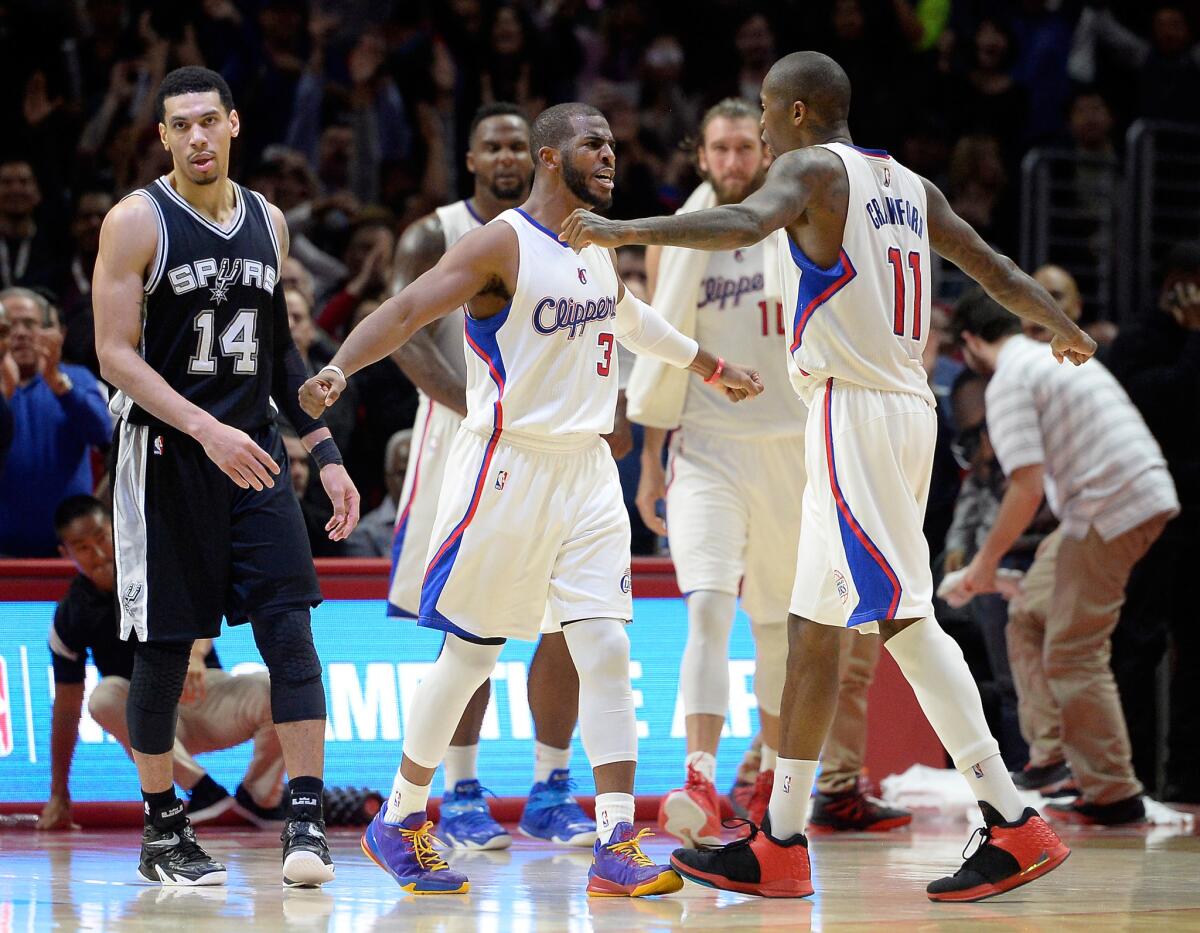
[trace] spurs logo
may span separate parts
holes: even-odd
[[[236,283],[241,274],[242,260],[238,258],[231,261],[227,258],[221,260],[221,264],[214,283],[210,288],[211,300],[218,305],[227,300],[227,292],[230,286]]]
[[[143,591],[143,584],[139,582],[135,582],[129,584],[125,589],[122,598],[123,604],[126,611],[133,614],[137,608],[136,603]]]

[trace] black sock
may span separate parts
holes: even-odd
[[[198,793],[207,791],[215,795],[220,791],[220,786],[206,772],[188,793],[190,801]]]
[[[145,823],[161,829],[180,823],[185,819],[183,804],[176,795],[175,791],[173,787],[161,792],[152,792],[142,791],[144,806]]]
[[[289,818],[311,821],[323,820],[323,779],[312,776],[301,776],[290,779],[288,799]]]

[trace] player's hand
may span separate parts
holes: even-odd
[[[761,394],[765,390],[759,372],[736,364],[726,363],[722,374],[717,383],[723,390],[728,398],[735,402]]]
[[[666,522],[657,512],[657,504],[666,498],[666,476],[664,467],[658,458],[648,459],[643,455],[635,503],[642,521],[650,531],[659,536],[668,535]]]
[[[346,382],[335,370],[323,369],[304,383],[299,392],[299,402],[303,410],[313,418],[321,417],[326,409],[334,404],[346,388]]]
[[[581,208],[573,211],[564,223],[559,239],[577,252],[588,245],[596,245],[602,247],[617,247],[626,245],[626,235],[624,222],[605,218]]]
[[[1090,336],[1077,327],[1074,334],[1068,337],[1056,336],[1051,340],[1051,350],[1056,359],[1060,364],[1065,359],[1077,366],[1085,362],[1093,356],[1097,348],[1097,344]]]
[[[321,482],[334,508],[334,514],[325,527],[330,541],[341,541],[346,539],[357,525],[360,517],[360,495],[343,466],[339,464],[328,464],[320,470]]]
[[[214,420],[209,427],[196,436],[196,440],[201,444],[207,456],[240,488],[252,488],[257,491],[274,486],[273,476],[280,472],[280,467],[267,452],[243,431]]]
[[[66,830],[72,830],[81,828],[73,821],[69,796],[56,794],[51,796],[45,805],[36,823],[36,829],[45,831]]]
[[[189,658],[189,664],[179,702],[185,705],[199,704],[206,698],[206,667],[204,655],[197,656],[197,652],[193,651]]]

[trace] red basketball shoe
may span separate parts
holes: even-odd
[[[714,784],[689,764],[684,787],[672,791],[663,799],[658,816],[658,823],[666,832],[677,837],[688,849],[702,845],[718,846],[722,843],[719,796]]]
[[[775,839],[770,833],[769,820],[762,828],[751,824],[749,836],[719,848],[677,849],[672,855],[671,864],[684,878],[706,886],[729,891],[766,897],[804,897],[813,894],[807,839],[799,833],[786,840]]]

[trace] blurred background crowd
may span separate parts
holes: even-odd
[[[471,117],[482,103],[512,101],[531,118],[550,103],[584,99],[605,112],[617,141],[616,218],[662,214],[677,209],[698,182],[694,135],[703,110],[726,96],[757,102],[761,79],[779,55],[803,47],[826,51],[848,71],[854,88],[850,125],[857,144],[886,150],[945,190],[954,208],[1000,250],[1019,259],[1092,334],[1166,456],[1183,509],[1161,544],[1143,599],[1130,599],[1114,640],[1114,658],[1135,658],[1130,683],[1155,670],[1171,641],[1195,663],[1195,638],[1182,648],[1183,557],[1194,553],[1200,496],[1200,248],[1179,244],[1200,234],[1200,10],[1193,2],[1117,4],[1056,0],[780,0],[756,5],[733,0],[338,0],[203,0],[190,4],[103,0],[0,4],[0,75],[4,133],[0,145],[0,555],[15,557],[55,556],[54,509],[66,496],[103,491],[111,426],[94,350],[90,286],[103,216],[115,201],[170,169],[153,110],[155,88],[172,67],[203,63],[228,79],[242,122],[231,174],[286,212],[292,253],[284,272],[293,337],[312,372],[329,360],[346,331],[391,293],[397,238],[415,219],[472,191],[464,160]],[[950,322],[965,283],[944,265],[933,277],[937,310],[926,367],[941,404],[941,435],[927,524],[931,551],[952,570],[969,562],[993,519],[1006,483],[988,443],[982,383],[965,371]],[[321,530],[329,513],[297,442],[290,477],[304,504],[316,556],[385,556],[405,468],[417,393],[394,362],[387,358],[353,377],[351,398],[334,412],[332,428],[373,520],[348,544],[331,544]],[[982,681],[994,684],[996,721],[1008,716],[1014,767],[1026,756],[1003,652],[986,651],[987,616],[1005,611],[978,601],[957,613]],[[1139,775],[1148,787],[1159,786],[1161,734],[1153,695],[1129,717]],[[1040,538],[1056,524],[1047,510],[1013,551],[1013,566],[1028,565]],[[636,552],[664,549],[632,511]],[[637,477],[637,451],[622,466],[631,500]],[[637,283],[640,256],[623,256],[624,277]],[[1158,162],[1145,165],[1146,138],[1160,139]],[[1140,171],[1157,186],[1137,188]]]

